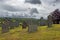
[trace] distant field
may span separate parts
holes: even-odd
[[[56,25],[52,25],[54,26],[50,28],[47,28],[47,26],[44,26],[40,27],[39,25],[38,30],[38,31],[33,33],[29,33],[28,34],[27,29],[23,29],[23,31],[21,27],[10,30],[10,32],[2,34],[1,33],[1,27],[0,30],[0,40],[60,40],[60,24],[54,24]]]

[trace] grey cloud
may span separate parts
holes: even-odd
[[[54,7],[55,6],[60,3],[60,0],[55,0],[53,3]]]
[[[5,2],[9,0],[7,0],[0,0],[0,2]]]
[[[16,7],[8,5],[1,5],[1,7],[4,11],[5,10],[13,12],[25,11],[27,10],[25,9]]]
[[[5,17],[10,15],[8,14],[14,14],[12,13],[16,14],[14,13],[19,12],[20,13],[21,12],[25,12],[27,9],[22,8],[18,7],[20,8],[13,6],[2,3],[0,3],[0,17]],[[18,15],[17,14],[17,16],[18,16]]]
[[[0,11],[0,17],[4,17],[8,16],[9,13],[8,12]]]
[[[41,4],[41,1],[39,0],[25,0],[26,3],[37,4]]]
[[[60,0],[40,0],[42,1],[46,4],[50,5],[55,6],[59,3],[60,3]]]
[[[8,5],[4,3],[8,0],[0,0],[1,4],[0,4],[0,10],[2,11],[0,13],[1,16],[3,15],[3,16],[7,14],[13,14],[14,13],[15,14],[16,12],[19,12],[19,15],[20,17],[40,17],[43,16],[44,17],[45,16],[46,19],[47,15],[49,15],[51,11],[52,12],[54,9],[59,7],[60,8],[60,0],[25,0],[25,3],[30,3],[31,4],[31,7],[32,9],[30,10],[26,8],[26,9],[20,7],[18,8],[18,7],[16,7],[17,5],[15,6]],[[41,4],[42,8],[40,6],[38,7],[37,5],[34,5],[34,6],[37,6],[37,8],[34,8],[32,4]],[[24,16],[21,15],[21,16],[20,16],[20,14],[25,13],[26,12],[27,14],[24,15]],[[52,6],[54,3],[57,3],[55,4],[56,6],[55,7]],[[8,12],[5,12],[5,10]],[[15,15],[14,17],[18,15]],[[11,13],[9,13],[10,11]],[[30,13],[27,12],[30,12]],[[50,5],[50,4],[52,4]],[[43,8],[43,7],[45,7]],[[37,9],[39,9],[37,10]],[[27,11],[27,10],[29,10]],[[28,15],[28,14],[30,14]],[[37,14],[35,15],[35,14]],[[15,0],[16,1],[16,0]],[[20,5],[21,6],[21,5]],[[40,8],[39,8],[40,7]],[[41,9],[40,8],[41,8]]]
[[[60,0],[55,0],[54,3],[60,3]]]
[[[5,0],[0,0],[1,1],[7,1]]]

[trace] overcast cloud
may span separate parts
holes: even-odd
[[[0,18],[1,16],[5,16],[9,15],[7,16],[12,17],[12,14],[16,16],[19,16],[22,17],[20,16],[27,17],[40,18],[42,15],[45,19],[50,13],[51,12],[58,8],[60,9],[60,0],[0,0]]]
[[[41,1],[39,0],[25,0],[25,3],[37,4],[41,4]]]

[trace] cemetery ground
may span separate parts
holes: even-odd
[[[53,27],[48,28],[47,26],[40,26],[38,27],[38,31],[33,33],[28,33],[27,30],[29,28],[23,29],[22,28],[21,26],[17,28],[13,29],[12,28],[9,32],[5,33],[2,34],[1,31],[1,27],[0,30],[0,40],[60,40],[60,24],[54,24]]]

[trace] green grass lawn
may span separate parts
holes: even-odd
[[[27,32],[28,28],[27,29],[23,29],[20,27],[10,30],[10,32],[2,34],[1,35],[1,30],[0,33],[0,40],[60,40],[60,24],[54,24],[53,27],[49,28],[46,26],[44,26],[40,27],[39,25],[38,30],[38,31],[33,33],[29,33]]]

